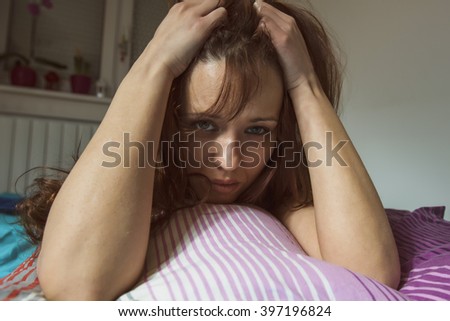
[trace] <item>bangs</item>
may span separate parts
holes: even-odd
[[[202,116],[221,119],[228,122],[233,120],[243,112],[250,101],[259,91],[260,85],[263,80],[260,72],[261,64],[255,61],[244,63],[233,57],[228,57],[222,61],[225,64],[222,79],[217,79],[219,90],[215,93],[216,97],[212,97],[212,103],[201,112]],[[191,133],[197,131],[197,129],[189,129],[188,120],[184,117],[187,111],[185,107],[188,101],[187,92],[189,86],[188,84],[191,80],[192,71],[199,62],[197,62],[182,79],[180,88],[183,88],[181,95],[181,100],[176,104],[174,112],[178,130]],[[216,63],[223,63],[220,60]]]
[[[212,97],[213,103],[201,114],[214,118],[218,118],[230,121],[237,117],[241,114],[252,99],[257,95],[261,89],[261,85],[264,81],[263,77],[267,74],[267,68],[274,69],[277,73],[281,74],[278,64],[270,63],[263,61],[259,58],[241,59],[244,57],[229,57],[223,58],[223,63],[225,64],[222,79],[216,80],[220,82],[217,97]],[[201,62],[196,62],[196,64],[192,65],[189,71],[182,81],[180,87],[184,89],[181,95],[181,100],[176,107],[176,116],[179,120],[185,111],[184,105],[186,105],[187,99],[188,82],[191,81],[192,70]],[[216,63],[222,63],[219,59]]]
[[[213,116],[217,116],[228,121],[231,121],[241,113],[252,98],[258,91],[261,80],[260,64],[255,61],[239,61],[233,57],[227,57],[225,60],[225,71],[218,97],[216,99],[213,105],[208,108],[205,115]]]

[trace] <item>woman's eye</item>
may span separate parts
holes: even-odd
[[[257,135],[263,135],[269,132],[270,130],[264,127],[256,126],[258,127],[252,127],[247,129],[247,133]]]
[[[211,131],[215,130],[215,126],[210,122],[209,121],[201,120],[202,121],[197,121],[193,124],[196,129],[198,129],[206,131]]]

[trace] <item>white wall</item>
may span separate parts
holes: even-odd
[[[135,61],[140,55],[153,36],[157,28],[166,15],[169,9],[169,6],[167,0],[154,0],[150,1],[146,0],[135,0],[134,7],[133,25],[132,46],[132,54],[131,61]]]
[[[319,14],[333,30],[347,59],[347,70],[344,94],[342,119],[368,170],[379,192],[385,207],[411,210],[422,206],[447,205],[446,219],[450,219],[450,20],[450,0],[383,0],[379,1],[359,0],[315,0],[310,1]]]

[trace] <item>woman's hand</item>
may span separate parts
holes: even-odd
[[[156,31],[154,36],[149,45],[144,52],[144,56],[149,51],[151,52],[152,64],[159,63],[171,73],[174,78],[180,75],[188,66],[211,32],[222,20],[226,18],[226,9],[220,6],[220,0],[186,0],[174,5],[171,9]]]
[[[286,88],[289,92],[317,78],[302,34],[298,27],[294,18],[282,12],[270,5],[262,1],[256,0],[255,5],[261,17],[261,23],[260,27],[269,35],[275,48],[279,56],[280,63],[283,69],[285,78]]]

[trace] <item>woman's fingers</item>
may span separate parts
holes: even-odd
[[[259,12],[261,16],[266,16],[271,17],[274,19],[279,20],[286,23],[287,24],[289,24],[293,19],[292,17],[280,11],[274,7],[262,1],[261,0],[261,4],[259,6]]]
[[[213,30],[226,16],[226,9],[222,7],[219,0],[185,0],[174,5],[159,26],[155,34],[146,51],[152,56],[152,64],[159,63],[165,68],[175,77],[179,76],[188,66],[198,51],[202,46]]]
[[[186,1],[181,1],[178,3],[182,3],[193,10],[193,12],[201,16],[204,16],[210,13],[221,6],[221,0],[184,0]]]
[[[287,89],[290,90],[299,86],[300,84],[305,83],[305,79],[310,78],[314,73],[309,53],[302,34],[294,18],[280,11],[274,7],[266,3],[255,5],[261,17],[261,27],[270,37],[279,57],[280,62],[283,68]]]
[[[209,32],[210,31],[211,31],[216,27],[226,18],[227,14],[227,13],[226,9],[222,7],[218,7],[208,14],[202,18],[203,22],[207,27]]]
[[[271,17],[265,16],[261,18],[260,28],[262,28],[265,32],[269,34],[270,38],[273,40],[277,39],[281,36],[285,34],[284,30],[280,26],[277,22],[277,21],[272,19]]]
[[[206,28],[210,31],[215,28],[219,24],[220,24],[227,14],[227,10],[221,5],[221,0],[201,0],[197,5],[197,13],[203,16],[201,20],[205,25]],[[195,2],[200,0],[193,0]]]
[[[299,38],[304,39],[300,31],[294,18],[280,11],[274,7],[263,2],[259,11],[261,18],[262,23],[271,26],[267,30],[276,33],[272,36],[276,36],[284,38],[288,37],[293,38]],[[277,37],[274,38],[277,39]]]
[[[199,7],[200,13],[203,13],[203,15],[213,11],[218,8],[221,7],[221,0],[201,0],[200,3]]]

